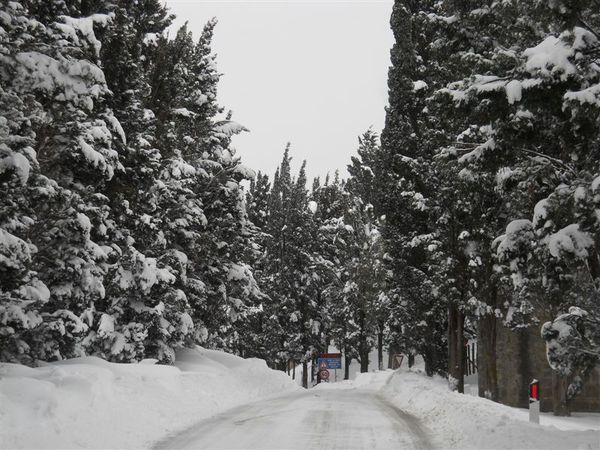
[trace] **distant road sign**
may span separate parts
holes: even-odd
[[[324,369],[319,372],[320,379],[323,381],[328,381],[330,375],[328,370]]]
[[[402,361],[403,363],[404,355],[402,354],[394,354],[393,357],[393,369],[395,370],[401,367]]]
[[[319,368],[323,368],[323,364],[325,369],[342,369],[341,358],[341,353],[324,353],[319,355],[318,362],[319,364]]]
[[[323,353],[318,356],[321,358],[341,358],[342,354],[340,353]]]

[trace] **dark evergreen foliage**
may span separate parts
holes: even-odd
[[[332,344],[345,353],[347,365],[355,358],[366,372],[376,338],[381,369],[384,341],[391,351],[424,356],[427,374],[445,373],[455,389],[463,390],[465,339],[478,338],[481,394],[497,400],[496,328],[542,327],[551,367],[572,382],[567,395],[575,396],[598,361],[600,197],[600,13],[595,0],[418,1],[396,0],[390,21],[395,39],[388,78],[389,100],[382,137],[370,129],[361,136],[344,181],[337,172],[307,187],[306,161],[294,176],[289,143],[273,178],[245,167],[230,144],[233,135],[246,131],[217,102],[219,75],[211,46],[216,20],[209,21],[196,42],[185,24],[171,39],[166,32],[173,18],[159,0],[26,0],[1,3],[0,13],[0,360],[30,364],[90,354],[122,362],[153,358],[172,364],[177,348],[199,344],[263,358],[274,368],[303,364],[303,384],[308,387],[308,364]]]
[[[2,3],[0,98],[2,103],[0,173],[2,182],[0,334],[3,360],[29,363],[92,354],[120,362],[152,357],[170,364],[178,347],[199,343],[227,348],[234,344],[232,325],[261,294],[246,261],[253,237],[246,214],[240,181],[255,175],[241,164],[229,145],[231,136],[245,129],[230,120],[216,103],[217,71],[210,47],[215,21],[208,22],[197,43],[184,26],[171,41],[164,34],[172,19],[165,7],[157,0],[73,2],[33,1]]]

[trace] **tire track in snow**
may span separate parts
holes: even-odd
[[[361,389],[324,389],[297,392],[237,407],[202,421],[184,431],[168,436],[154,445],[154,449],[178,448],[211,449],[352,449],[356,448],[375,449],[427,449],[432,447],[418,419],[390,404],[377,390]]]

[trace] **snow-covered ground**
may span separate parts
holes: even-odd
[[[573,412],[570,417],[561,417],[555,416],[550,412],[540,412],[540,423],[543,425],[551,425],[559,429],[568,430],[579,430],[600,429],[600,413],[578,412]],[[479,396],[478,391],[478,373],[465,378],[465,394],[471,395],[477,397]],[[527,409],[513,408],[515,416],[525,420],[529,420],[529,413]]]
[[[547,414],[542,416],[540,425],[529,423],[527,410],[505,406],[482,398],[450,392],[445,379],[438,377],[428,378],[418,368],[413,371],[402,369],[394,375],[381,392],[399,408],[419,419],[435,447],[449,449],[564,449],[576,450],[600,448],[600,414],[577,414],[571,418],[556,418]]]
[[[392,373],[370,373],[349,382],[329,384],[324,383],[313,389],[304,390],[234,408],[205,421],[198,423],[184,432],[164,440],[157,445],[156,449],[292,449],[398,449],[432,448],[416,418],[395,408],[380,395],[379,391]]]
[[[147,448],[157,441],[202,419],[239,405],[270,396],[299,390],[284,373],[268,369],[262,360],[239,358],[225,353],[198,348],[179,352],[175,367],[154,365],[153,361],[137,364],[112,364],[97,358],[78,358],[33,369],[15,364],[0,364],[0,448]]]
[[[465,394],[476,399],[465,399],[463,395],[450,392],[446,380],[440,377],[428,378],[423,375],[423,359],[417,355],[415,369],[408,371],[406,358],[400,369],[385,388],[381,384],[382,376],[374,373],[377,366],[377,353],[374,349],[369,356],[370,364],[369,373],[361,374],[358,362],[354,359],[350,366],[350,383],[344,381],[328,388],[335,389],[352,389],[369,384],[371,388],[381,389],[386,397],[392,396],[396,405],[405,411],[418,415],[420,409],[427,410],[427,405],[441,414],[439,403],[443,402],[448,405],[458,401],[457,410],[472,408],[473,414],[464,414],[464,424],[459,420],[454,420],[455,432],[452,428],[446,429],[442,422],[437,424],[431,432],[438,436],[433,438],[438,447],[446,448],[453,439],[457,444],[452,448],[517,448],[563,448],[568,449],[589,448],[600,449],[600,413],[585,413],[575,412],[569,417],[557,417],[550,413],[540,413],[540,427],[529,428],[529,413],[527,409],[509,407],[480,398],[478,392],[478,373],[465,378]],[[494,423],[504,422],[498,418],[505,416],[509,417],[511,421],[526,422],[526,428],[519,433],[536,435],[540,433],[553,436],[555,429],[567,431],[582,431],[597,430],[596,434],[591,435],[591,441],[583,437],[581,443],[577,438],[570,442],[570,437],[554,439],[548,438],[553,443],[545,447],[526,436],[521,444],[518,432],[513,439],[503,443],[502,438],[495,439],[495,432],[481,436],[478,432],[483,424],[478,413],[487,410],[491,422],[486,425],[490,429],[494,429]],[[296,382],[301,384],[301,368],[297,368]],[[446,411],[452,418],[456,408],[449,406]],[[433,390],[440,395],[418,394],[420,391],[428,392]],[[399,389],[402,394],[398,399],[393,391]],[[384,352],[384,366],[387,366],[388,354]],[[338,371],[338,381],[343,377],[343,371]],[[431,416],[423,417],[425,425]],[[463,437],[462,430],[468,435]],[[498,429],[507,428],[502,425]]]
[[[543,414],[541,425],[529,424],[526,410],[504,406],[478,397],[450,392],[445,379],[425,377],[421,369],[371,372],[357,375],[353,380],[325,384],[303,391],[283,373],[269,370],[262,360],[240,358],[220,352],[198,348],[179,352],[176,367],[159,366],[150,361],[138,364],[112,364],[96,358],[79,358],[34,369],[12,364],[0,364],[0,448],[149,448],[196,447],[218,448],[409,448],[473,449],[599,449],[600,438],[600,415],[578,414],[571,418],[557,418]]]

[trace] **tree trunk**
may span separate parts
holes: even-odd
[[[422,356],[423,356],[425,365],[425,371],[427,376],[433,376],[436,372],[434,369],[438,364],[435,353],[426,349],[425,350]]]
[[[412,368],[415,362],[415,355],[411,353],[409,353],[408,358],[408,367],[411,368]]]
[[[307,389],[308,387],[308,365],[306,360],[303,360],[302,365],[303,369],[302,378],[302,386]]]
[[[382,370],[384,369],[383,364],[383,328],[380,324],[378,335],[378,342],[377,346],[378,354],[378,370]]]
[[[351,355],[350,357],[348,351],[346,351],[344,355],[344,380],[349,380],[349,374],[350,366],[352,359]]]
[[[456,319],[457,311],[455,305],[450,305],[448,308],[448,328],[447,337],[448,345],[447,343],[448,351],[448,378],[452,388],[454,391],[456,388],[456,382],[454,382],[456,371],[456,345],[455,341],[456,335]]]
[[[465,364],[464,341],[464,315],[454,303],[448,307],[448,366],[449,378],[453,386],[459,393],[464,393],[464,374]]]
[[[466,356],[465,347],[464,328],[465,318],[463,312],[459,311],[457,318],[457,334],[456,338],[457,352],[457,362],[458,368],[456,374],[458,378],[458,393],[464,393],[464,383]]]
[[[369,361],[368,357],[368,353],[366,354],[362,353],[360,357],[360,371],[361,373],[365,373],[368,372]]]
[[[295,380],[295,372],[296,364],[294,360],[293,362],[292,375],[292,379]]]
[[[496,318],[492,315],[487,315],[478,321],[478,356],[479,388],[479,396],[487,398],[497,402],[498,400],[498,388],[496,358]]]
[[[567,389],[569,382],[567,378],[562,376],[556,371],[552,370],[552,387],[553,409],[553,414],[556,416],[570,416],[569,403],[567,399]]]
[[[597,242],[593,249],[589,252],[588,261],[588,265],[590,272],[590,276],[595,280],[600,277],[600,247]]]
[[[388,350],[388,369],[393,369],[393,356],[396,352],[396,348],[392,345],[391,344]]]
[[[369,358],[369,350],[367,340],[366,329],[365,331],[366,323],[366,312],[361,309],[359,316],[360,317],[359,322],[359,349],[360,369],[361,373],[368,372]]]

